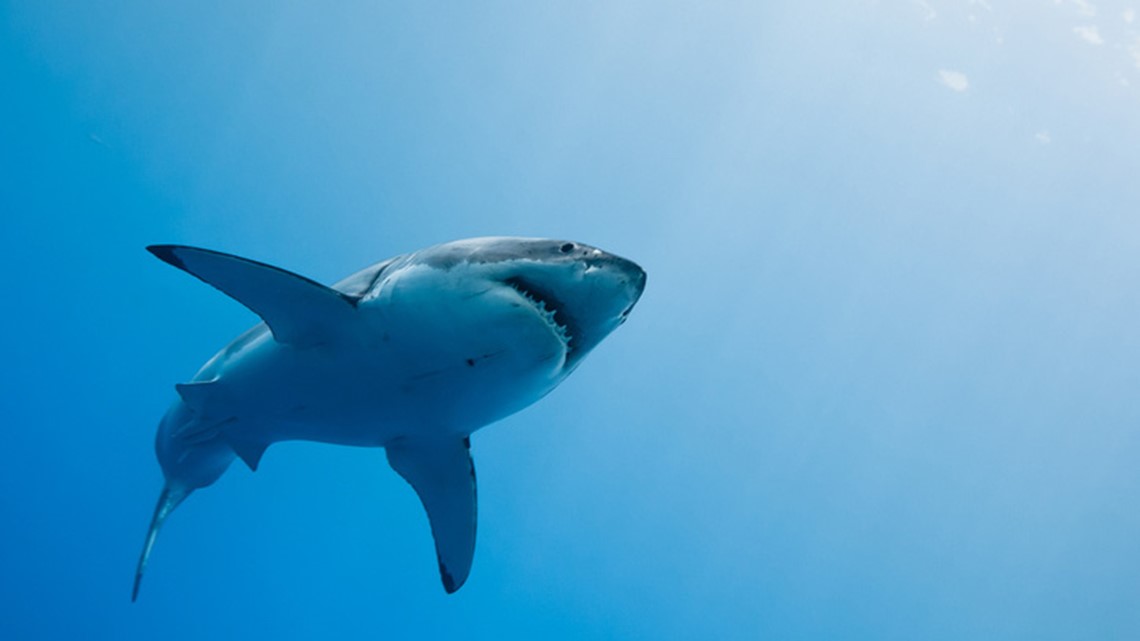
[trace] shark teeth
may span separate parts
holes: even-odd
[[[533,305],[535,309],[546,321],[566,347],[568,352],[572,348],[573,334],[570,329],[570,322],[561,307],[547,297],[537,293],[532,286],[518,278],[509,278],[505,282]]]

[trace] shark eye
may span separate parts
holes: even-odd
[[[560,250],[562,254],[567,254],[573,251],[575,247],[574,243],[568,243],[561,245]]]

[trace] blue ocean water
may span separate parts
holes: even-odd
[[[92,3],[11,0],[0,4],[0,240],[3,460],[0,478],[0,639],[388,638],[555,639],[1140,639],[1140,175],[1140,4],[1126,2],[862,1],[843,3],[298,3],[294,2]],[[414,495],[377,451],[301,443],[274,445],[256,475],[240,465],[178,509],[160,537],[138,604],[129,603],[134,565],[162,478],[153,453],[153,431],[177,384],[256,318],[242,307],[145,253],[151,242],[190,243],[269,261],[327,283],[382,258],[453,239],[494,233],[577,239],[635,259],[649,272],[649,287],[631,318],[546,400],[472,437],[479,478],[479,540],[471,580],[454,596],[441,590],[427,522]]]

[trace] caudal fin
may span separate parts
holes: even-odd
[[[157,503],[137,566],[132,593],[132,602],[136,602],[142,577],[159,531],[164,521],[169,515],[188,495],[187,491],[164,486]]]

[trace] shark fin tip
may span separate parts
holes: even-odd
[[[183,262],[176,254],[177,245],[167,245],[160,244],[156,245],[150,245],[146,247],[147,251],[164,262],[181,269],[185,270],[186,268]]]

